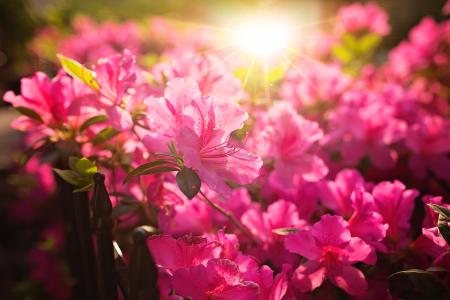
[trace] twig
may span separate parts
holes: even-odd
[[[253,242],[256,244],[259,244],[259,241],[252,235],[250,231],[246,228],[236,219],[232,213],[217,204],[213,202],[200,190],[199,192],[203,197],[207,204],[209,205],[223,215],[230,221],[245,235]]]

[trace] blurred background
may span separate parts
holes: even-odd
[[[31,74],[38,69],[42,69],[44,62],[40,61],[34,57],[30,45],[34,36],[43,28],[47,26],[56,27],[62,33],[69,32],[73,19],[80,15],[88,16],[97,21],[109,20],[118,22],[126,20],[134,20],[138,22],[145,22],[151,16],[159,15],[167,17],[172,20],[217,26],[221,26],[238,14],[244,14],[259,10],[277,10],[288,14],[295,23],[302,24],[310,24],[318,21],[318,27],[327,25],[327,20],[334,16],[338,8],[344,4],[359,1],[337,0],[268,0],[264,1],[248,0],[244,1],[234,0],[217,0],[213,1],[205,0],[167,0],[163,1],[149,0],[0,0],[0,95],[9,89],[18,90],[20,77]],[[420,22],[423,16],[430,15],[439,20],[445,17],[440,12],[446,0],[381,0],[376,2],[387,10],[392,28],[392,33],[384,39],[382,47],[389,49],[397,45],[400,40],[406,37],[409,29]],[[5,106],[4,102],[0,99],[0,105]]]

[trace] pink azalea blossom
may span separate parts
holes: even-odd
[[[195,300],[220,299],[236,299],[247,300],[256,299],[258,292],[258,285],[253,282],[244,281],[237,265],[230,260],[222,259],[213,259],[208,261],[207,266],[199,265],[188,268],[179,269],[174,274],[174,282],[173,280],[174,289],[178,294]]]
[[[349,164],[354,165],[361,161],[365,156],[368,156],[373,165],[380,169],[388,169],[393,167],[397,158],[397,153],[388,147],[399,141],[405,136],[407,125],[404,121],[396,118],[396,107],[388,104],[380,95],[371,91],[363,90],[365,91],[352,91],[344,94],[341,105],[334,112],[331,121],[330,127],[332,128],[331,139],[342,141],[341,153],[345,162]]]
[[[345,217],[349,217],[353,211],[351,196],[354,190],[357,185],[364,184],[364,179],[358,171],[354,169],[342,169],[336,176],[335,180],[333,181],[328,180],[324,181],[319,184],[320,190],[320,197],[323,204],[328,208],[333,210],[337,213]]]
[[[172,50],[168,55],[170,63],[162,63],[155,66],[153,72],[157,80],[163,82],[168,79],[170,80],[181,77],[190,77],[196,81],[200,90],[203,95],[229,100],[238,100],[244,96],[239,79],[233,76],[225,63],[218,57],[211,54],[205,55],[201,55],[184,48]]]
[[[338,65],[327,65],[319,63],[302,62],[287,73],[281,87],[281,98],[292,102],[296,108],[300,108],[312,106],[322,103],[325,105],[333,105],[338,99],[343,92],[349,85],[351,81],[350,77],[344,74]],[[302,70],[302,73],[297,72],[298,69]]]
[[[97,82],[99,83],[100,87],[99,93],[100,93],[99,105],[103,108],[108,117],[109,121],[113,127],[119,130],[125,130],[131,128],[133,121],[129,112],[124,109],[125,103],[125,97],[129,89],[133,86],[136,81],[136,72],[135,57],[127,50],[121,55],[119,54],[105,58],[100,59],[94,67]]]
[[[365,262],[375,265],[376,259],[375,249],[382,252],[386,252],[386,247],[381,242],[386,236],[388,225],[384,222],[382,217],[379,213],[375,212],[374,200],[371,194],[365,191],[361,185],[358,185],[354,190],[351,196],[354,212],[348,221],[350,233],[354,236],[359,237],[371,246],[373,247],[371,253]]]
[[[376,4],[371,2],[366,4],[356,3],[340,8],[338,12],[338,18],[336,27],[339,33],[348,32],[352,33],[355,32],[366,31],[383,36],[389,34],[391,30],[388,20],[387,13]]]
[[[373,188],[372,194],[374,199],[375,211],[379,213],[382,216],[384,223],[388,224],[388,227],[386,236],[391,243],[396,244],[401,242],[404,243],[407,232],[410,227],[409,220],[413,211],[414,205],[414,199],[418,196],[418,192],[412,189],[408,189],[399,181],[389,182],[385,181],[378,184]]]
[[[361,239],[357,237],[352,237],[348,228],[348,224],[342,217],[338,216],[324,215],[321,220],[313,225],[311,230],[302,230],[297,233],[287,236],[285,241],[286,247],[289,251],[296,253],[308,259],[307,263],[302,264],[295,270],[292,280],[293,285],[302,292],[309,292],[321,286],[324,280],[328,279],[335,285],[339,287],[352,296],[356,296],[364,294],[367,289],[367,283],[363,273],[357,268],[351,265],[357,262],[365,261],[371,253],[371,247]]]
[[[158,113],[160,118],[164,118],[163,125],[155,129],[158,131],[143,138],[149,148],[158,143],[159,138],[166,142],[173,141],[177,149],[182,156],[185,166],[193,168],[204,182],[213,190],[227,196],[231,196],[231,189],[225,184],[224,179],[231,180],[239,184],[247,184],[252,182],[258,175],[262,162],[259,158],[247,152],[231,140],[230,136],[233,131],[241,128],[248,115],[238,107],[235,103],[222,101],[214,98],[201,96],[197,84],[189,79],[177,79],[168,83],[168,88],[165,93],[165,99],[157,99],[155,103],[149,103],[149,110],[155,110],[151,117]]]
[[[270,260],[274,264],[281,267],[282,264],[288,262],[295,263],[296,259],[289,254],[284,248],[283,243],[283,236],[276,233],[277,229],[292,228],[297,229],[305,226],[305,221],[300,219],[296,207],[293,203],[284,200],[280,200],[268,206],[266,213],[257,208],[251,208],[244,213],[241,218],[241,222],[262,244],[253,251],[251,253],[257,257],[262,261]]]
[[[60,134],[63,129],[64,125],[72,127],[74,129],[78,128],[88,117],[92,115],[89,111],[77,109],[77,102],[90,96],[90,91],[78,80],[72,79],[61,72],[53,79],[48,78],[44,73],[38,72],[32,77],[21,79],[21,95],[15,95],[12,91],[8,91],[4,96],[4,100],[9,103],[18,108],[23,107],[33,111],[39,115],[41,122],[26,116],[23,116],[14,121],[13,127],[22,131],[38,131],[45,135],[50,135],[57,139],[62,137]]]
[[[450,121],[437,116],[424,116],[420,121],[409,128],[409,133],[406,139],[406,146],[411,150],[413,154],[409,162],[409,164],[414,173],[414,175],[420,178],[425,178],[427,170],[431,170],[437,178],[450,182],[450,160],[447,155],[450,151]]]
[[[314,182],[323,178],[327,174],[328,169],[322,159],[317,156],[314,150],[315,143],[322,138],[323,133],[316,122],[308,121],[296,113],[292,104],[284,102],[279,102],[272,107],[268,113],[268,124],[262,133],[263,143],[259,146],[266,151],[266,157],[274,159],[274,169],[270,176],[273,181],[282,187],[289,188],[293,187],[296,180],[302,179],[306,181]]]
[[[58,52],[63,54],[82,63],[94,62],[101,58],[117,54],[126,49],[130,49],[134,53],[138,53],[141,46],[139,38],[139,29],[137,24],[133,22],[126,22],[121,24],[117,24],[112,22],[105,22],[101,24],[97,24],[87,17],[77,17],[72,24],[75,34],[62,39],[58,44]]]

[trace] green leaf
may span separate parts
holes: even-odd
[[[435,204],[428,204],[437,214],[445,216],[445,217],[450,219],[450,209],[445,208],[447,207],[437,205]]]
[[[63,68],[67,73],[73,77],[77,78],[94,90],[97,91],[100,89],[100,84],[95,80],[94,72],[88,69],[81,64],[76,61],[65,56],[60,54],[57,55],[57,56],[61,63]]]
[[[346,63],[350,62],[352,59],[353,58],[351,52],[341,45],[338,45],[334,47],[333,46],[332,51],[333,55],[341,61],[341,62]]]
[[[124,183],[129,181],[131,178],[132,177],[142,175],[144,174],[144,172],[148,171],[152,168],[168,163],[167,161],[163,160],[156,160],[151,162],[143,164],[129,172],[125,178],[124,181]]]
[[[120,133],[119,132],[119,131],[111,127],[107,127],[102,130],[92,139],[92,143],[95,145],[101,144],[110,139]]]
[[[28,117],[41,123],[43,123],[43,121],[40,115],[36,112],[26,107],[20,106],[14,108],[23,115]]]
[[[77,171],[81,174],[87,176],[95,174],[97,172],[97,168],[94,163],[92,163],[89,159],[85,158],[82,158],[78,160],[75,165]]]
[[[201,184],[201,180],[197,174],[193,169],[184,167],[177,173],[176,177],[176,181],[178,186],[183,193],[187,198],[192,199],[200,190]]]
[[[68,160],[68,164],[70,169],[74,171],[77,171],[76,166],[76,164],[80,158],[75,156],[70,156]]]
[[[286,71],[286,67],[282,64],[279,64],[279,65],[275,67],[270,69],[268,73],[267,78],[268,83],[275,83],[281,80],[284,76]]]
[[[71,170],[64,170],[53,168],[54,172],[58,174],[63,180],[73,185],[78,187],[82,187],[86,185],[87,184],[85,179],[76,172]]]
[[[447,243],[449,246],[450,244],[450,228],[449,223],[450,225],[450,210],[443,206],[441,206],[433,204],[428,204],[435,212],[439,214],[437,227],[440,233]]]
[[[92,182],[88,184],[83,187],[73,190],[74,193],[82,192],[86,192],[90,190],[94,187],[94,183]]]
[[[79,131],[81,132],[85,130],[92,125],[95,124],[99,123],[104,122],[107,120],[107,117],[103,115],[99,115],[88,119],[80,126]]]
[[[341,37],[346,49],[355,50],[356,50],[358,46],[358,42],[356,38],[353,34],[345,34]]]
[[[272,230],[273,233],[280,235],[289,235],[289,234],[298,232],[298,229],[290,227],[285,227],[287,228],[277,228]]]
[[[132,204],[128,203],[119,202],[112,210],[112,216],[115,217],[121,216],[135,211],[140,208],[141,204],[139,202],[133,203]]]
[[[380,36],[379,36],[375,34],[367,34],[365,35],[359,39],[359,43],[357,45],[357,51],[361,53],[366,53],[375,48],[380,42],[381,41]]]

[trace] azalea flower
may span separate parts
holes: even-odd
[[[356,3],[343,7],[339,9],[337,18],[338,18],[336,27],[339,32],[351,32],[366,31],[383,36],[389,34],[391,30],[388,20],[387,13],[379,7],[376,3],[371,2],[366,4]]]
[[[202,96],[196,83],[190,79],[177,79],[168,83],[168,88],[165,93],[165,97],[148,106],[155,111],[151,115],[159,114],[159,119],[164,117],[163,125],[156,129],[155,133],[144,136],[144,141],[151,149],[160,139],[168,143],[172,141],[183,159],[184,165],[196,171],[203,182],[207,184],[209,188],[229,197],[231,194],[231,190],[224,180],[230,180],[239,184],[247,184],[252,182],[258,175],[262,162],[260,158],[247,152],[231,139],[232,132],[241,128],[248,115],[233,102],[218,100],[212,97]]]
[[[405,242],[406,233],[410,226],[409,222],[414,206],[414,200],[418,195],[418,191],[411,189],[406,189],[405,185],[399,181],[391,182],[384,181],[378,184],[373,188],[372,193],[374,201],[375,209],[382,217],[384,222],[388,225],[387,233],[386,235],[389,241],[395,244],[401,242]]]
[[[275,183],[281,187],[290,188],[294,186],[294,183],[300,179],[311,182],[317,181],[323,178],[327,174],[328,169],[323,160],[316,155],[314,148],[315,143],[323,137],[323,133],[316,122],[310,121],[305,119],[296,113],[292,104],[284,102],[279,102],[272,107],[268,112],[268,120],[266,128],[262,133],[263,140],[261,146],[265,152],[265,157],[274,159],[274,169],[270,175],[271,179]]]
[[[300,265],[294,272],[292,280],[294,286],[302,292],[309,292],[321,286],[324,280],[328,279],[335,285],[339,287],[352,296],[360,296],[364,294],[367,289],[367,283],[363,273],[358,269],[351,265],[357,262],[365,261],[371,253],[371,247],[361,239],[357,237],[352,237],[348,228],[348,224],[341,216],[323,215],[319,222],[315,223],[310,230],[301,230],[294,234],[287,236],[285,241],[286,247],[291,252],[296,253],[309,260],[305,263]]]

